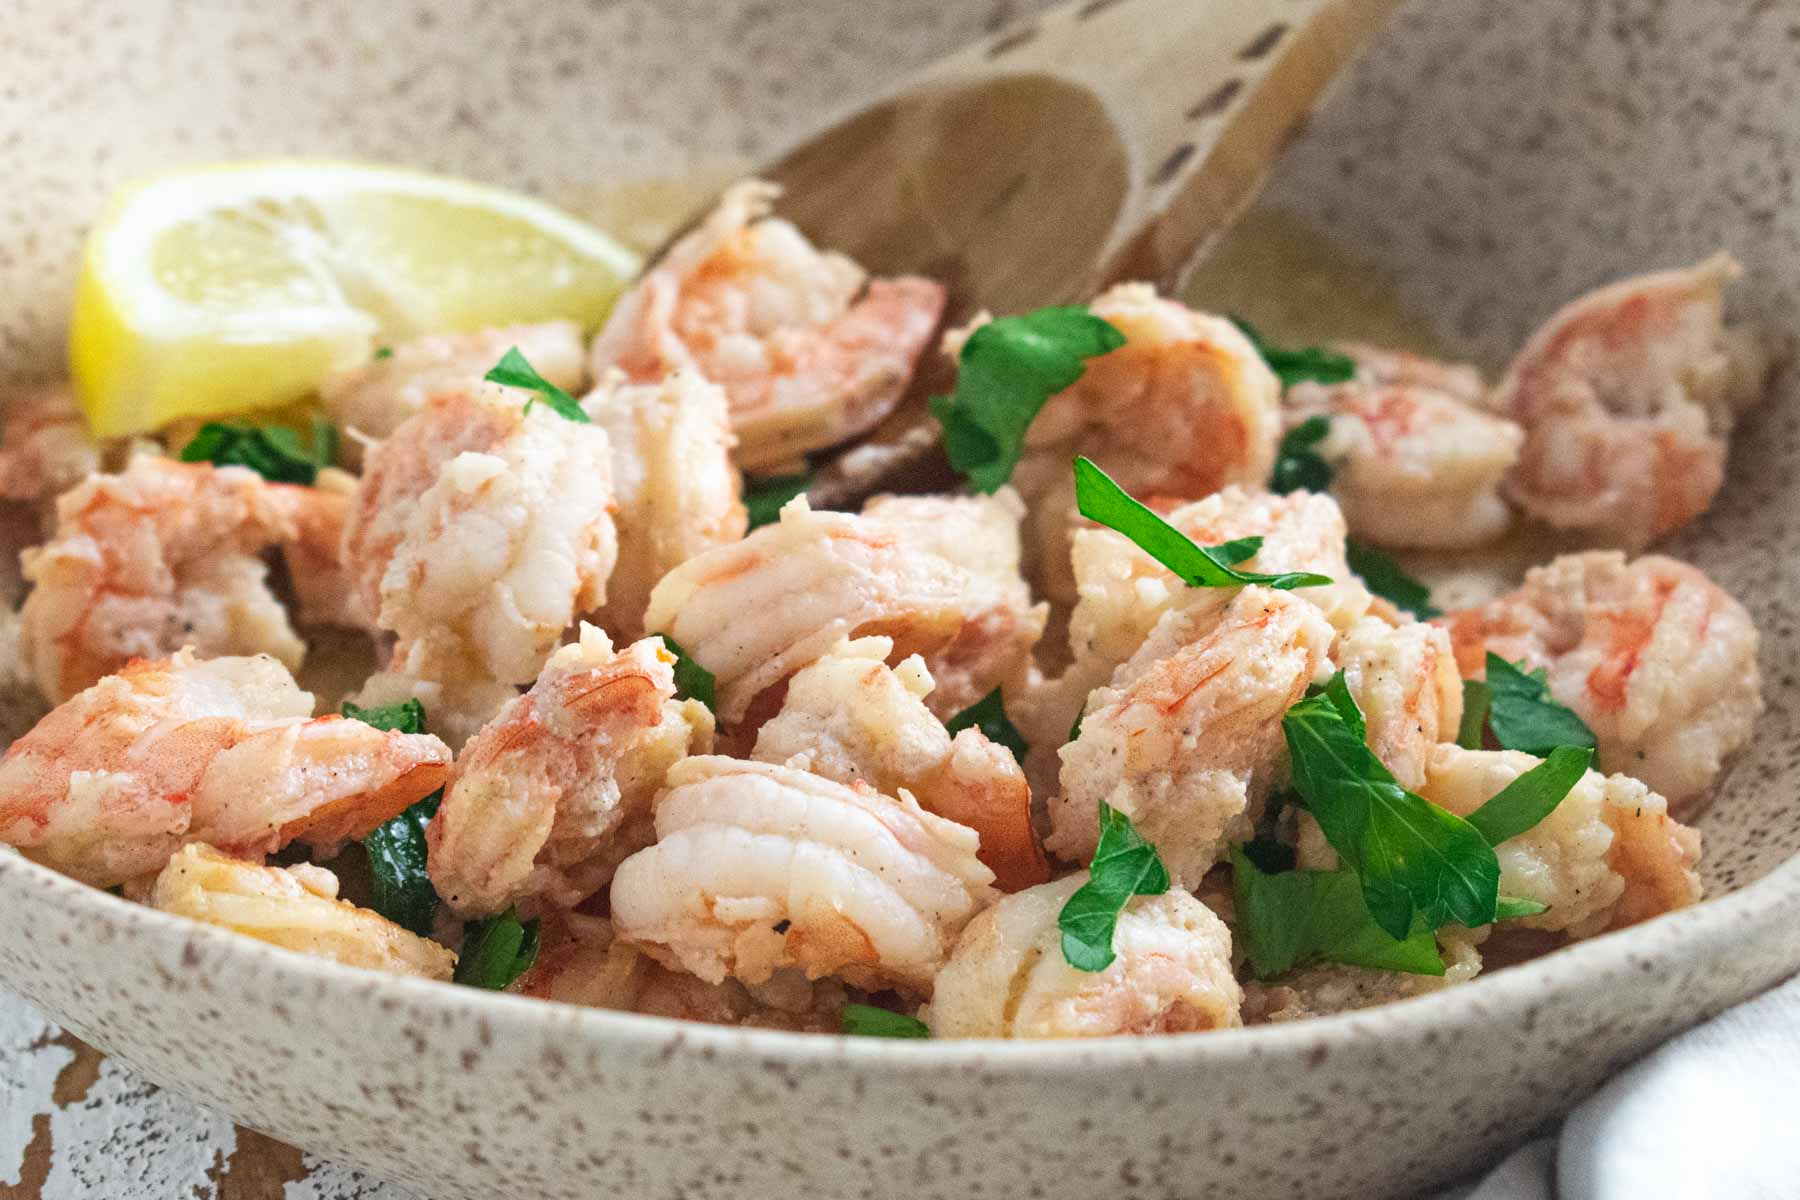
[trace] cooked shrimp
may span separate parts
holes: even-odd
[[[649,843],[648,804],[671,764],[693,749],[710,749],[711,719],[702,703],[674,700],[673,656],[653,637],[616,651],[603,631],[584,623],[578,641],[555,652],[529,692],[511,701],[461,750],[436,815],[427,829],[429,872],[438,894],[463,918],[494,914],[518,902],[571,908],[606,884],[618,862]]]
[[[1248,840],[1262,802],[1283,765],[1281,717],[1323,669],[1334,632],[1317,608],[1286,593],[1253,586],[1240,590],[1222,614],[1164,657],[1156,636],[1089,700],[1078,737],[1060,750],[1062,795],[1051,801],[1049,851],[1067,860],[1085,862],[1093,856],[1099,835],[1098,806],[1101,801],[1130,818],[1137,830],[1157,847],[1172,876],[1184,887],[1195,887],[1229,842]],[[1164,617],[1165,626],[1180,626],[1187,614],[1178,609]]]
[[[1416,380],[1433,378],[1428,361],[1408,356],[1396,365],[1384,355],[1352,381],[1337,385],[1297,384],[1285,394],[1287,422],[1292,425],[1319,415],[1330,419],[1330,431],[1317,452],[1334,466],[1331,488],[1354,535],[1374,543],[1396,547],[1461,548],[1484,544],[1502,535],[1511,521],[1511,511],[1499,494],[1502,480],[1519,456],[1525,434],[1515,423],[1483,412],[1462,396]],[[1466,387],[1460,368],[1442,365],[1443,386]],[[1400,381],[1382,379],[1383,371]]]
[[[1238,1026],[1241,990],[1232,972],[1230,930],[1206,905],[1180,889],[1132,899],[1119,915],[1113,942],[1116,958],[1104,971],[1089,973],[1070,967],[1061,951],[1058,918],[1065,901],[1088,880],[1086,871],[1004,898],[969,922],[935,981],[930,1005],[923,1014],[935,1037],[1062,1038],[1193,1032]]]
[[[307,863],[285,868],[259,865],[226,855],[203,843],[192,843],[179,850],[158,875],[149,903],[156,908],[234,931],[280,947],[368,969],[448,981],[456,958],[449,949],[398,926],[376,913],[338,899],[338,880],[331,871]]]
[[[930,703],[941,716],[954,713],[995,687],[1022,679],[1046,614],[1042,606],[1031,606],[1023,581],[1002,579],[989,563],[978,571],[948,557],[913,520],[890,521],[875,505],[867,515],[813,511],[800,497],[783,508],[779,522],[756,530],[740,542],[708,550],[671,571],[653,590],[645,624],[672,637],[699,665],[716,675],[719,719],[728,726],[743,722],[756,698],[827,652],[842,638],[873,632],[893,637],[896,656],[920,653],[933,670],[955,677],[953,690],[943,678]],[[1017,519],[1016,499],[1005,495],[933,500],[944,520],[966,530]]]
[[[615,874],[610,895],[617,931],[659,959],[715,983],[729,976],[751,985],[765,982],[781,968],[800,967],[809,979],[835,975],[855,987],[924,993],[964,924],[993,898],[992,873],[976,859],[976,832],[925,812],[908,794],[897,799],[781,766],[700,755],[677,763],[655,808],[657,843],[626,860]]]
[[[964,729],[953,738],[924,702],[934,683],[925,662],[913,655],[891,669],[892,639],[873,637],[839,643],[831,652],[791,677],[780,712],[759,729],[753,756],[757,761],[801,764],[813,774],[845,784],[861,782],[888,796],[910,791],[926,810],[976,830],[980,836],[979,859],[995,873],[1000,889],[1014,892],[1049,879],[1044,854],[1031,821],[1031,793],[1019,764],[1007,749],[993,743],[977,728]]]
[[[809,980],[796,968],[780,970],[764,983],[749,986],[730,978],[711,984],[683,971],[668,968],[629,943],[615,939],[609,921],[567,913],[563,923],[574,928],[559,940],[547,944],[530,970],[513,987],[520,994],[586,1006],[727,1025],[809,1032],[839,1032],[846,990],[836,979]]]
[[[1354,361],[1358,381],[1374,388],[1397,387],[1428,390],[1470,405],[1479,405],[1486,397],[1488,388],[1477,368],[1470,364],[1451,362],[1412,352],[1368,343],[1351,341],[1338,344],[1336,348]],[[1311,386],[1303,383],[1295,387]]]
[[[364,708],[382,707],[417,699],[424,709],[426,731],[436,736],[457,752],[483,727],[497,715],[503,706],[520,695],[516,686],[477,677],[446,681],[425,680],[407,669],[403,659],[369,676],[348,701]]]
[[[1589,771],[1549,815],[1531,829],[1496,846],[1501,866],[1501,893],[1546,904],[1548,911],[1519,921],[1524,926],[1585,937],[1698,902],[1702,888],[1695,868],[1700,854],[1700,833],[1668,817],[1666,800],[1633,778]],[[1469,814],[1540,760],[1516,751],[1469,751],[1448,743],[1433,750],[1420,795],[1462,817]]]
[[[1415,622],[1394,626],[1372,616],[1357,623],[1338,640],[1331,653],[1364,717],[1369,748],[1403,786],[1416,790],[1424,781],[1426,760],[1437,743],[1455,741],[1463,709],[1461,680],[1449,637],[1442,628]]]
[[[25,575],[36,584],[23,609],[23,620],[37,684],[54,703],[64,700],[135,658],[160,658],[187,644],[207,655],[269,653],[292,668],[301,662],[305,648],[266,582],[267,566],[256,556],[268,547],[300,540],[303,530],[334,498],[315,489],[268,482],[248,468],[185,464],[143,453],[118,475],[96,475],[58,499],[56,531],[49,543],[25,555]]]
[[[1566,555],[1529,572],[1522,587],[1483,606],[1445,616],[1464,677],[1482,677],[1487,651],[1532,669],[1545,668],[1552,695],[1580,715],[1596,734],[1600,770],[1632,774],[1679,807],[1708,790],[1726,759],[1747,743],[1762,706],[1757,629],[1741,605],[1696,567],[1656,555],[1629,561],[1618,551]]]
[[[295,536],[282,544],[281,550],[301,623],[308,625],[325,625],[375,632],[374,622],[363,606],[361,597],[343,557],[343,531],[356,485],[355,478],[342,470],[331,469],[320,472],[309,503],[297,513]]]
[[[186,649],[166,661],[136,661],[60,705],[0,757],[0,842],[17,846],[28,856],[98,886],[111,886],[160,869],[183,843],[202,840],[242,856],[273,852],[296,838],[324,847],[364,834],[442,784],[451,758],[446,747],[433,736],[392,733],[334,716],[311,718],[312,697],[297,688],[285,668],[268,656],[218,658],[202,662]]]
[[[1229,590],[1187,589],[1172,572],[1121,534],[1101,527],[1077,530],[1071,547],[1079,595],[1070,618],[1071,665],[1058,680],[1028,689],[1015,714],[1033,747],[1033,781],[1038,783],[1041,759],[1064,741],[1066,732],[1087,704],[1091,690],[1108,682],[1116,668],[1137,653],[1165,613],[1175,606],[1220,614],[1233,597]],[[1329,497],[1300,492],[1285,496],[1230,487],[1164,514],[1166,520],[1201,545],[1214,545],[1253,535],[1265,539],[1259,552],[1240,567],[1262,573],[1305,569],[1332,578],[1332,585],[1298,590],[1293,594],[1315,603],[1338,630],[1348,629],[1370,609],[1371,595],[1351,572],[1345,557],[1345,524],[1336,503]]]
[[[739,464],[748,470],[789,462],[808,451],[841,443],[875,425],[899,403],[942,313],[946,291],[939,283],[917,277],[869,281],[861,267],[840,254],[819,252],[791,223],[767,216],[780,189],[758,180],[729,188],[717,209],[666,254],[618,304],[593,346],[595,375],[614,365],[638,383],[654,383],[676,370],[693,370],[723,386],[729,396]]]
[[[629,385],[615,372],[581,402],[593,421],[608,432],[612,451],[612,476],[617,503],[618,562],[607,584],[608,605],[595,619],[621,636],[640,637],[650,592],[664,574],[705,549],[740,540],[746,531],[747,514],[739,500],[740,476],[729,457],[734,441],[724,392],[691,372],[680,372],[652,385]]]
[[[370,453],[345,529],[345,557],[361,589],[365,608],[401,639],[396,655],[406,673],[436,682],[478,678],[508,683],[529,683],[578,615],[599,608],[616,555],[609,439],[598,426],[566,420],[546,404],[525,405],[508,389],[486,386],[477,390],[440,393]]]
[[[396,344],[384,356],[328,376],[320,386],[320,399],[336,424],[365,439],[382,440],[393,433],[437,392],[465,391],[481,387],[483,378],[510,349],[517,348],[542,378],[570,393],[578,392],[586,380],[586,357],[581,328],[574,321],[556,321],[462,333],[426,335]],[[359,455],[361,442],[356,435],[345,439],[344,450]]]
[[[42,387],[9,396],[0,402],[0,500],[37,504],[47,503],[103,468],[106,446],[93,438],[68,386]]]
[[[1523,346],[1491,400],[1493,410],[1524,427],[1526,438],[1520,461],[1508,479],[1507,492],[1528,513],[1554,526],[1585,530],[1633,551],[1689,522],[1707,509],[1722,483],[1728,438],[1739,409],[1759,398],[1761,381],[1747,382],[1733,361],[1737,346],[1723,323],[1723,287],[1741,271],[1729,256],[1720,254],[1691,267],[1630,278],[1592,292],[1562,309]]]

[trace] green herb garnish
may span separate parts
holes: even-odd
[[[1594,751],[1584,748],[1563,746],[1552,750],[1544,761],[1519,776],[1469,815],[1468,821],[1490,844],[1496,846],[1531,829],[1552,812],[1588,771]]]
[[[774,476],[746,483],[743,499],[748,515],[748,529],[752,530],[777,522],[781,508],[792,499],[808,490],[814,477],[807,473],[798,475]]]
[[[272,482],[313,485],[320,469],[336,464],[338,439],[336,427],[322,420],[314,419],[310,446],[303,446],[298,434],[282,425],[259,426],[237,423],[211,422],[204,424],[178,455],[183,462],[210,462],[218,466],[233,465],[248,467]]]
[[[1595,734],[1576,713],[1550,696],[1545,669],[1525,672],[1517,665],[1490,652],[1486,656],[1486,683],[1491,695],[1487,720],[1500,746],[1544,757],[1558,747],[1596,748]]]
[[[1280,441],[1271,475],[1270,490],[1281,495],[1301,490],[1316,492],[1326,491],[1333,477],[1332,467],[1315,449],[1330,431],[1330,419],[1323,414],[1306,419],[1287,432]]]
[[[580,423],[588,423],[590,419],[583,409],[568,393],[542,377],[515,346],[508,349],[497,365],[485,374],[485,380],[506,386],[533,391],[536,395],[525,404],[527,414],[536,400],[540,398],[564,418]]]
[[[371,874],[372,907],[385,918],[423,937],[431,934],[439,900],[428,874],[425,829],[437,811],[442,795],[441,789],[425,797],[373,830],[362,841]],[[424,733],[424,710],[417,698],[384,706],[365,708],[346,702],[342,707],[342,715],[383,730],[412,734]]]
[[[1253,344],[1274,373],[1278,376],[1284,389],[1301,382],[1332,384],[1347,382],[1355,377],[1356,364],[1349,356],[1319,347],[1287,348],[1269,345],[1256,327],[1241,317],[1231,316],[1232,320]]]
[[[925,1023],[914,1018],[875,1006],[863,1004],[846,1004],[841,1011],[842,1031],[848,1035],[877,1037],[922,1039],[929,1037],[929,1029]]]
[[[1022,453],[1027,429],[1050,396],[1074,384],[1084,372],[1086,360],[1119,348],[1127,340],[1119,330],[1081,306],[1059,306],[994,320],[973,331],[960,350],[954,395],[931,397],[930,410],[942,427],[943,445],[951,464],[977,491],[991,494],[1008,481]]]
[[[1441,615],[1441,611],[1431,603],[1430,588],[1404,571],[1395,560],[1378,549],[1353,539],[1346,539],[1347,560],[1351,568],[1374,594],[1388,600],[1423,622]]]
[[[1361,883],[1353,871],[1267,871],[1243,848],[1233,849],[1235,934],[1257,979],[1268,979],[1301,965],[1320,960],[1376,969],[1439,976],[1446,971],[1433,935],[1417,916],[1404,938],[1396,940],[1374,922],[1364,902]]]
[[[1549,906],[1543,903],[1529,899],[1501,896],[1497,903],[1495,921],[1523,918],[1537,915],[1548,910]]]
[[[519,978],[536,960],[540,947],[538,920],[520,922],[515,909],[509,908],[506,912],[470,923],[465,927],[463,946],[454,971],[454,981],[465,985],[492,990],[504,990]]]
[[[394,354],[393,348],[389,346],[383,346],[376,348],[372,355],[372,361],[380,361],[392,358]]]
[[[996,687],[985,697],[945,722],[945,728],[952,736],[967,728],[976,727],[989,741],[1006,747],[1019,763],[1023,763],[1030,746],[1006,715],[1000,688]]]
[[[672,671],[678,695],[699,701],[710,710],[716,709],[716,678],[714,674],[698,664],[673,638],[666,634],[660,634],[666,648],[677,658]]]
[[[1485,682],[1477,680],[1465,680],[1462,685],[1463,711],[1457,736],[1457,744],[1465,749],[1480,750],[1484,745],[1484,735],[1492,693]]]
[[[1234,565],[1254,555],[1261,545],[1261,538],[1243,538],[1215,547],[1202,547],[1131,496],[1094,463],[1082,456],[1074,460],[1077,502],[1081,514],[1123,534],[1192,587],[1240,587],[1251,583],[1283,590],[1330,584],[1330,577],[1304,572],[1264,574],[1234,570]]]
[[[1418,914],[1430,930],[1452,922],[1474,927],[1493,921],[1498,895],[1499,864],[1491,846],[1471,824],[1402,787],[1366,746],[1364,720],[1339,671],[1320,694],[1303,699],[1287,711],[1282,723],[1292,762],[1293,784],[1329,841],[1361,882],[1364,900],[1375,923],[1396,941],[1408,938]]]
[[[1059,915],[1062,951],[1067,962],[1078,970],[1093,972],[1104,970],[1116,959],[1112,944],[1118,917],[1134,895],[1160,895],[1168,890],[1172,881],[1154,846],[1137,834],[1128,817],[1101,801],[1099,805],[1100,838],[1089,867],[1089,879],[1069,897]]]

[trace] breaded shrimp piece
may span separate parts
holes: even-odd
[[[741,478],[729,455],[734,442],[724,390],[691,372],[679,372],[655,384],[631,385],[615,371],[580,402],[593,421],[608,432],[612,453],[612,476],[617,505],[618,561],[607,584],[608,604],[595,619],[621,637],[640,637],[651,588],[670,570],[707,549],[742,539],[748,518],[739,498]]]
[[[874,426],[898,404],[942,314],[945,292],[941,284],[918,277],[870,280],[860,266],[838,253],[820,252],[789,222],[768,216],[779,189],[763,181],[746,181],[727,190],[716,210],[680,241],[619,301],[593,346],[594,374],[616,366],[637,383],[653,383],[676,371],[694,371],[722,386],[728,394],[739,465],[749,470],[789,462],[808,451],[841,443]]]
[[[484,375],[496,366],[509,349],[517,348],[542,378],[566,391],[578,393],[586,379],[586,354],[581,328],[574,321],[555,321],[458,333],[420,336],[387,348],[391,352],[366,363],[330,374],[320,386],[320,399],[336,424],[366,439],[381,440],[392,434],[436,393],[466,391],[481,387]],[[359,455],[361,442],[355,436],[345,439],[344,450]]]
[[[1444,616],[1464,677],[1483,678],[1487,651],[1546,673],[1551,694],[1578,714],[1596,734],[1600,770],[1630,773],[1680,808],[1710,788],[1727,758],[1747,743],[1762,708],[1758,631],[1744,607],[1695,567],[1665,557],[1647,556],[1628,562],[1622,553],[1599,551],[1562,556],[1527,573],[1523,586],[1481,607]]]
[[[1519,462],[1507,480],[1507,494],[1529,514],[1556,527],[1586,530],[1624,549],[1636,550],[1693,520],[1709,507],[1723,480],[1728,437],[1739,411],[1760,397],[1760,382],[1738,364],[1744,350],[1723,325],[1723,289],[1742,269],[1723,252],[1691,267],[1633,277],[1584,295],[1555,314],[1522,348],[1490,401],[1492,410],[1524,427],[1526,438]]]
[[[20,848],[27,856],[97,886],[111,886],[157,871],[183,843],[202,840],[244,857],[273,852],[297,838],[323,848],[362,835],[442,785],[450,762],[449,750],[435,737],[388,732],[336,716],[312,718],[313,697],[297,688],[285,668],[268,656],[199,659],[185,649],[166,661],[136,661],[57,707],[0,758],[0,841]]]
[[[1416,356],[1358,347],[1358,378],[1341,384],[1300,383],[1289,389],[1283,399],[1288,427],[1322,415],[1330,420],[1330,431],[1317,452],[1334,466],[1331,487],[1353,535],[1381,546],[1462,549],[1495,540],[1510,525],[1513,514],[1499,494],[1502,480],[1518,458],[1525,434],[1515,423],[1476,408],[1481,394],[1480,380],[1472,368],[1432,362]]]
[[[579,640],[556,651],[529,692],[511,701],[465,746],[457,759],[439,809],[426,830],[429,872],[436,891],[457,914],[467,919],[499,912],[515,903],[571,909],[603,886],[621,860],[650,842],[648,804],[671,764],[695,749],[710,749],[711,717],[700,702],[674,700],[673,656],[653,637],[615,651],[604,632],[583,622]]]
[[[827,652],[843,638],[871,632],[892,637],[896,656],[920,653],[940,681],[930,704],[939,715],[951,715],[994,688],[1022,678],[1046,613],[1042,606],[1031,606],[1022,581],[1001,579],[989,563],[976,570],[940,553],[934,534],[911,520],[890,520],[875,505],[867,515],[812,511],[802,496],[783,508],[779,522],[758,529],[741,541],[704,552],[668,573],[652,592],[645,625],[670,636],[717,680],[717,715],[727,727],[743,721],[757,697]],[[1016,512],[1016,500],[1003,496],[934,499],[943,520],[978,529]]]
[[[377,914],[338,898],[338,880],[331,871],[307,863],[285,868],[260,865],[232,857],[202,843],[192,843],[179,850],[157,876],[149,903],[153,907],[230,930],[284,948],[358,967],[443,981],[450,980],[456,957],[448,948],[408,931]]]
[[[23,391],[0,398],[0,500],[43,505],[102,469],[107,447],[93,437],[68,385],[57,385]]]
[[[93,476],[58,499],[55,532],[47,544],[24,555],[25,576],[36,585],[21,613],[36,680],[48,699],[59,703],[135,658],[161,658],[188,644],[206,655],[269,653],[291,668],[301,663],[305,649],[267,583],[262,550],[299,540],[315,519],[330,521],[320,510],[340,502],[317,489],[268,482],[249,468],[188,464],[141,453],[119,474]]]
[[[610,445],[604,429],[564,418],[545,403],[526,406],[512,390],[488,386],[476,390],[440,393],[369,454],[344,531],[345,556],[367,607],[381,627],[400,635],[396,658],[408,675],[438,681],[482,678],[510,684],[530,682],[578,614],[600,608],[616,555]]]
[[[841,1032],[840,1012],[848,997],[842,984],[832,979],[810,981],[795,967],[779,971],[763,984],[746,985],[730,977],[715,984],[661,964],[631,944],[615,938],[609,921],[567,913],[563,919],[568,931],[551,933],[535,964],[512,987],[519,994],[585,1006],[733,1026],[827,1033]]]
[[[1696,869],[1701,849],[1700,833],[1670,818],[1665,799],[1633,778],[1589,771],[1548,816],[1531,829],[1495,847],[1501,863],[1501,894],[1547,903],[1548,911],[1519,921],[1524,926],[1586,937],[1699,902],[1702,890]],[[1460,816],[1468,815],[1541,760],[1517,751],[1470,751],[1448,743],[1432,751],[1421,796]]]
[[[845,786],[793,768],[699,755],[681,761],[668,774],[669,790],[655,802],[656,844],[626,859],[614,876],[610,896],[617,932],[660,960],[715,983],[729,976],[747,984],[762,984],[783,968],[800,967],[809,979],[835,975],[855,987],[925,994],[962,926],[994,897],[992,872],[976,859],[977,836],[972,830],[927,813],[907,794],[895,800],[864,786]]]
[[[1229,843],[1249,839],[1259,809],[1277,774],[1285,769],[1281,717],[1323,670],[1334,632],[1316,607],[1285,592],[1252,586],[1240,590],[1221,616],[1165,657],[1155,637],[1090,699],[1077,738],[1060,749],[1062,795],[1051,800],[1049,851],[1070,862],[1085,862],[1092,858],[1099,836],[1098,805],[1102,802],[1129,817],[1139,833],[1154,844],[1178,886],[1195,887]],[[1178,627],[1187,615],[1176,609],[1163,620]]]
[[[1175,887],[1162,895],[1133,897],[1119,915],[1113,941],[1115,960],[1101,972],[1081,972],[1068,964],[1061,950],[1058,917],[1066,901],[1089,877],[1083,872],[1006,897],[966,925],[948,961],[938,973],[925,1017],[934,1037],[1071,1038],[1194,1032],[1239,1026],[1241,990],[1232,972],[1230,932],[1223,921],[1192,895]]]
[[[980,837],[979,859],[994,872],[1000,889],[1014,892],[1049,879],[1043,851],[1031,821],[1031,793],[1021,768],[1008,749],[991,742],[979,729],[966,728],[953,738],[924,702],[934,683],[922,659],[912,655],[891,669],[892,639],[873,637],[844,642],[790,679],[780,712],[760,728],[752,757],[759,761],[800,765],[818,776],[846,784],[861,782],[888,796],[910,791],[926,810],[976,830]]]

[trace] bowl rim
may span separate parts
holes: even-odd
[[[1760,930],[1789,910],[1800,920],[1800,853],[1730,893],[1622,930],[1586,939],[1458,986],[1366,1008],[1298,1020],[1174,1037],[1117,1036],[1091,1039],[900,1039],[729,1026],[575,1005],[356,967],[267,943],[234,931],[136,903],[60,874],[0,845],[0,895],[19,887],[86,919],[111,926],[121,941],[149,954],[157,941],[176,956],[209,946],[202,960],[236,959],[241,969],[337,992],[378,993],[456,1020],[485,1020],[495,1031],[544,1033],[612,1041],[651,1055],[680,1043],[708,1057],[722,1055],[781,1059],[803,1065],[866,1066],[902,1073],[974,1066],[1031,1077],[1083,1073],[1105,1066],[1164,1067],[1304,1055],[1380,1026],[1379,1041],[1392,1045],[1453,1026],[1458,1017],[1491,1020],[1498,1014],[1639,964],[1659,945],[1680,950],[1717,938],[1731,941]]]

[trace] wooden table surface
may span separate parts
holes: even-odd
[[[420,1200],[415,1194],[307,1154],[225,1120],[146,1081],[54,1025],[21,1000],[0,989],[0,1200],[369,1200]]]

